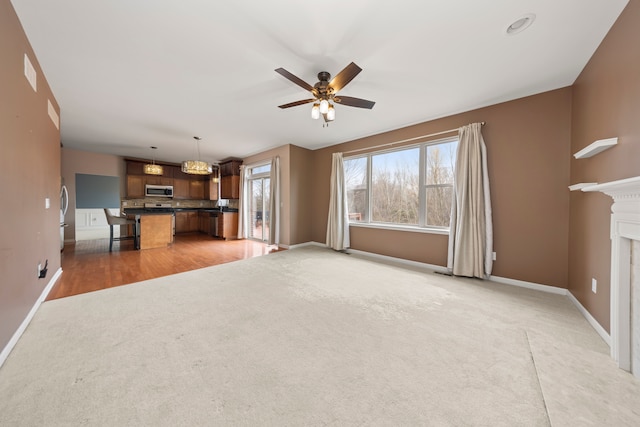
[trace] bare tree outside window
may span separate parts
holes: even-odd
[[[357,222],[368,222],[367,207],[368,202],[367,193],[368,178],[367,175],[367,157],[344,160],[344,172],[346,184],[349,216],[350,221]]]
[[[444,228],[449,226],[450,219],[456,151],[458,140],[451,140],[387,152],[367,154],[361,157],[345,159],[344,166],[350,222],[359,222],[381,224]],[[423,183],[420,182],[422,172]]]
[[[455,158],[457,145],[457,141],[428,146],[426,148],[426,171],[425,175],[426,187],[425,191],[426,199],[426,213],[425,224],[429,226],[444,227],[448,227],[450,222],[452,195],[454,176]]]
[[[371,221],[395,224],[418,225],[419,221],[419,147],[414,149],[397,151],[372,156],[371,204],[372,214]]]

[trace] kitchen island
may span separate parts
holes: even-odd
[[[137,226],[137,239],[138,245],[136,249],[145,249],[165,247],[173,242],[174,230],[174,211],[168,205],[161,208],[150,209],[148,208],[125,208],[124,211],[127,218],[135,219]]]
[[[174,236],[183,233],[198,232],[226,240],[237,239],[238,217],[237,209],[225,207],[219,208],[175,207],[168,202],[146,203],[144,207],[123,208],[127,217],[137,220],[139,235],[139,244],[138,249],[146,249],[150,247],[157,247],[166,246],[174,241]],[[154,216],[169,216],[171,221],[171,229],[170,240],[166,235],[166,220],[162,218],[155,219]]]
[[[143,213],[136,216],[136,220],[139,224],[138,230],[140,234],[138,239],[139,245],[139,249],[147,249],[165,247],[173,242],[173,213]]]

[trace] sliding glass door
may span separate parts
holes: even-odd
[[[248,182],[250,194],[249,207],[249,219],[250,223],[249,236],[251,238],[267,242],[269,234],[269,217],[270,195],[270,177],[269,179],[270,164],[263,166],[252,168]]]

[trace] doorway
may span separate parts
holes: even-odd
[[[268,241],[269,235],[270,183],[270,164],[251,168],[248,182],[250,194],[249,207],[249,212],[251,224],[249,231],[249,238],[265,242]]]

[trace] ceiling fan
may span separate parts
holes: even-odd
[[[312,119],[318,119],[321,113],[326,123],[335,120],[335,114],[334,103],[354,107],[372,109],[375,104],[375,102],[359,98],[344,96],[339,96],[336,94],[363,70],[352,61],[330,81],[331,76],[329,72],[325,71],[321,71],[317,76],[319,81],[312,86],[283,68],[279,68],[274,71],[311,93],[313,98],[302,100],[280,105],[279,108],[283,109],[305,104],[310,103],[314,103],[312,110]]]

